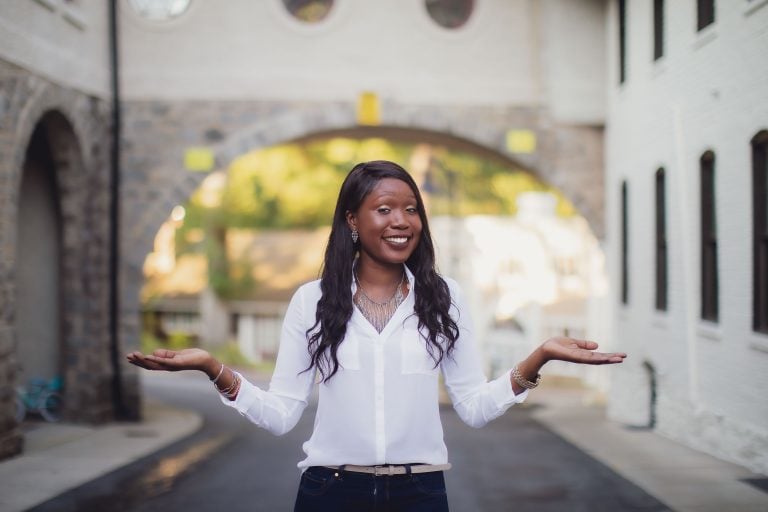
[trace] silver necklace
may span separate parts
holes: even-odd
[[[387,301],[379,303],[367,296],[355,271],[354,276],[357,287],[357,291],[353,298],[355,304],[364,316],[380,334],[405,298],[402,289],[405,280],[405,271],[402,276],[393,295]]]

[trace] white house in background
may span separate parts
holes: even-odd
[[[621,371],[613,372],[609,410],[610,417],[626,423],[651,426],[662,435],[768,474],[768,226],[766,184],[768,169],[768,1],[751,0],[636,2],[610,1],[607,21],[609,72],[606,160],[607,220],[613,318],[613,336],[630,355]]]
[[[473,313],[477,336],[489,373],[496,375],[506,370],[533,350],[543,339],[558,335],[568,335],[581,338],[605,340],[603,348],[610,348],[611,343],[607,336],[607,318],[601,314],[607,290],[603,251],[583,217],[562,218],[555,214],[556,197],[548,193],[530,192],[518,197],[518,214],[514,217],[470,216],[460,219],[441,217],[434,218],[430,225],[434,234],[440,270],[461,283]],[[551,364],[545,368],[546,374],[580,378],[601,393],[606,393],[608,384],[606,368]]]

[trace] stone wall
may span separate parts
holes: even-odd
[[[15,389],[19,362],[16,353],[17,340],[14,322],[17,253],[16,240],[20,220],[17,215],[19,191],[27,148],[34,131],[40,128],[52,155],[61,222],[62,330],[61,336],[62,372],[64,379],[65,417],[71,421],[100,422],[114,418],[112,388],[113,369],[110,361],[108,296],[109,220],[109,167],[110,129],[109,106],[105,101],[56,84],[0,59],[0,459],[21,450],[22,438],[13,419]]]

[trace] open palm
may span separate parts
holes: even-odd
[[[547,360],[560,360],[570,362],[595,365],[621,363],[627,355],[624,353],[604,353],[595,351],[598,347],[597,343],[591,341],[581,340],[565,337],[557,337],[547,340],[543,345],[543,349],[546,356]]]
[[[190,348],[177,351],[165,349],[157,349],[151,354],[143,354],[140,352],[133,352],[127,355],[128,362],[137,366],[150,370],[178,371],[183,370],[195,370],[208,371],[212,358],[208,352],[202,349],[196,348]]]

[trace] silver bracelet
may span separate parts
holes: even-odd
[[[541,380],[541,375],[537,373],[535,381],[532,382],[524,378],[520,373],[519,369],[516,364],[512,369],[511,375],[515,383],[516,383],[525,389],[532,389],[538,386]]]
[[[222,363],[219,371],[217,375],[214,379],[211,380],[214,385],[215,385],[223,373],[224,369],[224,364]]]

